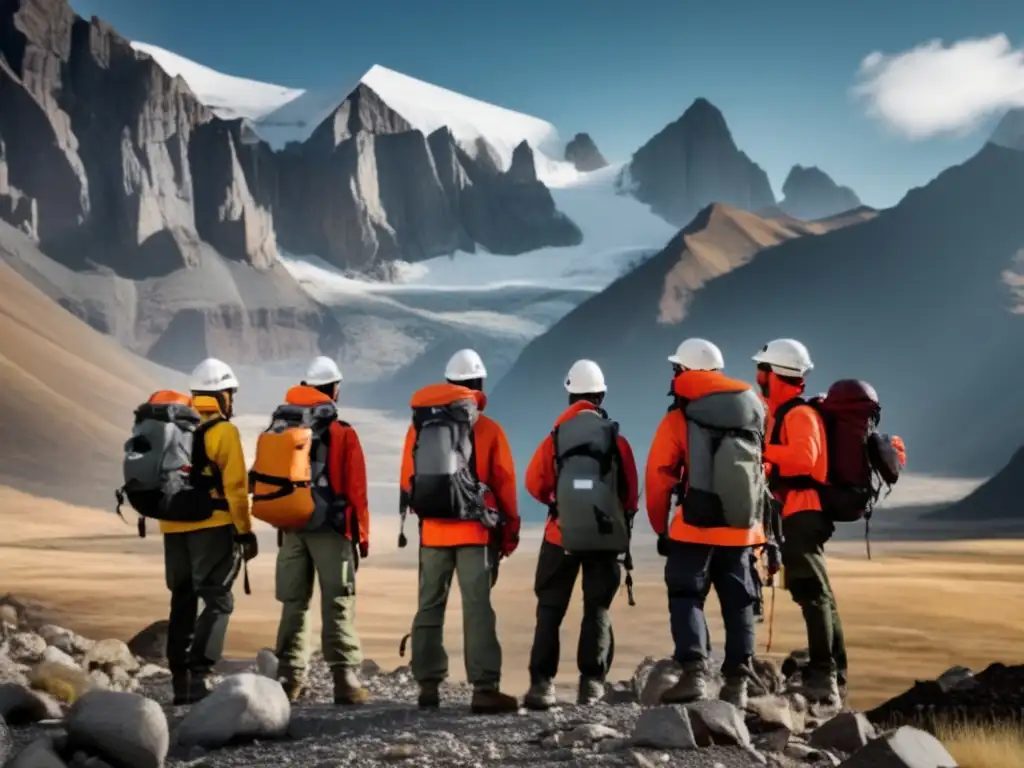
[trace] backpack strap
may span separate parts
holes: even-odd
[[[189,475],[189,483],[192,487],[210,494],[214,491],[218,492],[222,498],[218,499],[210,498],[210,509],[226,512],[229,508],[227,500],[223,498],[223,481],[220,469],[210,459],[207,452],[205,441],[206,434],[212,427],[226,420],[222,417],[216,417],[199,425],[193,434],[192,457],[191,469]],[[210,469],[210,475],[206,474],[206,469]]]
[[[773,465],[768,480],[770,488],[777,490],[818,490],[824,485],[809,475],[799,475],[782,477],[777,466]],[[811,403],[802,397],[798,396],[780,405],[774,416],[773,428],[768,441],[770,445],[781,445],[781,433],[785,418],[795,408],[803,406],[814,407]]]

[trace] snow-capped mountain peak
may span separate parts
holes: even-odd
[[[200,100],[225,119],[248,118],[258,134],[274,148],[280,148],[289,142],[305,140],[347,97],[360,81],[369,87],[389,106],[415,128],[427,134],[446,125],[460,144],[473,154],[478,139],[483,138],[494,150],[503,169],[508,169],[514,148],[524,140],[533,148],[539,178],[554,187],[573,182],[578,174],[571,165],[563,161],[564,143],[553,125],[541,119],[461,94],[375,64],[360,77],[341,81],[338,88],[303,90],[227,75],[154,45],[133,41],[133,48],[152,57],[169,74],[182,77]]]

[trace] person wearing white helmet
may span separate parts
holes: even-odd
[[[335,360],[321,355],[310,363],[301,384],[286,392],[285,404],[309,409],[330,405],[325,438],[311,445],[311,464],[328,482],[316,492],[325,495],[329,514],[314,519],[301,530],[280,530],[276,571],[276,598],[283,605],[275,652],[280,662],[278,675],[290,700],[297,701],[307,687],[310,644],[309,610],[315,581],[319,583],[321,599],[321,649],[333,676],[335,704],[343,705],[363,704],[370,697],[356,674],[362,662],[361,644],[354,622],[356,596],[355,579],[360,557],[369,556],[369,514],[365,456],[355,428],[339,419],[335,408],[343,376]],[[315,455],[323,444],[327,444],[324,458],[318,464]]]
[[[478,353],[471,349],[461,349],[450,358],[444,370],[445,381],[423,387],[410,400],[413,418],[405,439],[400,475],[401,511],[412,510],[420,519],[420,558],[418,608],[411,632],[412,647],[411,670],[419,686],[418,707],[428,710],[440,706],[439,684],[448,677],[448,656],[444,648],[444,618],[453,576],[457,576],[462,598],[466,674],[474,689],[470,706],[475,714],[513,713],[519,707],[516,699],[500,690],[502,656],[491,595],[501,559],[511,556],[518,546],[520,525],[514,463],[502,426],[483,413],[487,401],[483,391],[487,371]]]
[[[668,360],[672,365],[671,406],[657,428],[649,453],[645,472],[647,513],[658,540],[658,553],[666,557],[665,573],[675,660],[683,669],[678,683],[663,694],[662,702],[676,704],[708,697],[709,633],[704,604],[712,586],[718,595],[725,626],[725,655],[721,670],[725,681],[718,696],[742,709],[747,701],[747,683],[755,648],[754,580],[751,572],[752,549],[765,543],[762,506],[767,492],[762,474],[761,439],[743,440],[743,435],[763,436],[765,429],[764,405],[749,384],[723,375],[724,359],[718,347],[706,339],[692,338],[683,341]],[[720,488],[743,489],[737,497],[751,500],[747,515],[736,521],[725,520]],[[723,466],[717,461],[717,454],[725,449],[732,460]]]
[[[828,468],[825,424],[818,412],[804,402],[805,377],[814,367],[807,347],[796,339],[783,338],[768,342],[751,358],[757,363],[757,382],[768,404],[771,427],[763,458],[770,467],[769,484],[781,507],[783,539],[782,560],[785,571],[785,586],[801,609],[806,626],[810,659],[803,676],[801,692],[811,701],[834,705],[840,702],[846,681],[847,659],[843,630],[827,571],[824,547],[834,532],[834,525],[822,512],[821,500],[814,486],[826,483]]]
[[[256,556],[258,549],[250,515],[247,466],[238,429],[230,420],[239,383],[230,365],[210,357],[193,369],[190,380],[193,407],[200,413],[201,423],[193,438],[193,445],[202,445],[203,453],[193,452],[193,463],[199,456],[204,465],[202,476],[208,480],[208,487],[196,490],[210,495],[214,511],[208,519],[191,523],[161,521],[165,553],[166,582],[171,593],[167,651],[175,704],[189,704],[204,698],[209,692],[209,680],[214,666],[221,660],[230,617],[234,607],[232,588],[244,562]],[[200,599],[204,610],[197,616]]]
[[[577,662],[580,676],[576,703],[594,704],[604,696],[605,680],[613,660],[614,644],[610,608],[622,578],[619,556],[628,553],[628,537],[638,505],[638,477],[632,448],[602,407],[607,390],[604,374],[596,361],[578,360],[572,365],[564,381],[569,403],[536,450],[526,473],[526,487],[532,496],[550,508],[535,575],[535,592],[538,601],[535,633],[529,663],[531,684],[523,703],[532,710],[547,710],[556,704],[554,679],[557,675],[560,655],[560,629],[582,570],[583,613],[578,643]],[[610,501],[607,510],[621,538],[619,548],[583,553],[566,549],[562,525],[572,543],[574,535],[581,546],[587,537],[600,547],[600,531],[586,531],[592,525],[595,493]],[[587,446],[604,446],[600,455],[590,455]]]

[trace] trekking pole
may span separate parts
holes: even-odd
[[[404,532],[405,523],[408,512],[408,504],[406,500],[406,494],[401,491],[400,508],[400,527],[398,539],[398,548],[405,548],[408,544],[408,540]]]
[[[771,590],[771,596],[768,626],[768,637],[766,647],[766,653],[770,653],[773,640],[773,635],[775,611],[775,604],[776,588],[774,575],[772,575],[769,582],[769,586]]]

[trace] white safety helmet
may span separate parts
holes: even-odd
[[[776,339],[766,344],[752,359],[757,363],[770,365],[775,373],[783,376],[802,377],[814,367],[808,351],[804,344],[794,339]]]
[[[575,362],[568,371],[565,381],[565,390],[571,394],[594,394],[607,392],[607,388],[603,372],[596,362],[584,359]]]
[[[448,362],[445,371],[445,378],[450,381],[467,381],[486,378],[487,372],[482,360],[477,352],[471,349],[462,349],[455,353]]]
[[[719,348],[711,342],[700,338],[691,338],[683,341],[678,347],[675,353],[668,357],[669,361],[686,369],[697,370],[719,370],[724,368],[724,358]]]
[[[305,384],[312,387],[317,387],[340,382],[344,379],[338,366],[333,359],[325,356],[320,356],[313,360],[308,367],[306,373],[304,381]]]
[[[214,358],[206,358],[192,372],[190,380],[190,390],[194,392],[219,392],[238,388],[239,384],[231,367],[222,361]]]

